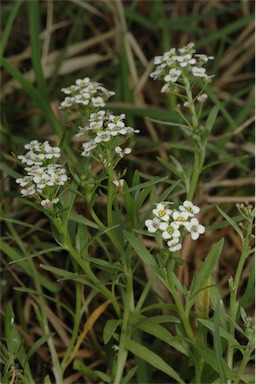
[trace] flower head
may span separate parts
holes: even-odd
[[[166,209],[166,204],[162,203],[158,203],[156,209],[152,209],[154,210],[152,211],[155,216],[159,218],[163,221],[168,221],[172,212],[173,211],[167,208]]]
[[[49,208],[59,200],[56,195],[60,186],[65,184],[68,179],[65,169],[60,164],[56,164],[56,159],[60,158],[60,148],[51,146],[48,141],[41,143],[36,140],[34,140],[24,146],[29,151],[24,155],[19,155],[18,159],[27,166],[25,167],[26,175],[23,177],[16,179],[16,183],[22,187],[21,192],[22,196],[33,196],[38,198],[42,198],[41,205]]]
[[[63,109],[78,106],[82,104],[89,107],[90,109],[94,109],[100,107],[104,107],[106,102],[111,96],[115,94],[114,92],[110,91],[103,87],[101,83],[91,81],[88,77],[76,80],[76,84],[70,86],[66,88],[62,88],[62,92],[68,95],[60,105],[60,108]]]
[[[183,83],[183,76],[188,76],[196,78],[202,78],[208,81],[209,77],[206,73],[206,69],[202,66],[214,58],[212,56],[208,56],[204,54],[196,54],[194,47],[194,43],[189,43],[184,47],[179,49],[173,48],[170,51],[166,52],[161,56],[156,56],[154,60],[156,67],[155,71],[149,75],[154,79],[163,79],[167,83],[162,87],[161,92],[168,92],[173,86],[174,83]]]
[[[203,225],[199,224],[199,222],[196,218],[192,218],[185,226],[188,232],[190,232],[191,236],[191,237],[193,240],[197,240],[200,234],[202,234],[205,232],[205,228]]]
[[[150,233],[155,233],[159,230],[163,239],[166,240],[170,252],[174,252],[180,250],[182,246],[182,236],[189,232],[193,240],[198,239],[199,235],[205,233],[205,227],[199,223],[198,219],[193,216],[198,213],[199,213],[200,209],[191,202],[187,200],[185,200],[182,205],[179,205],[179,209],[169,209],[167,205],[173,204],[173,203],[166,201],[157,204],[156,208],[152,212],[154,215],[153,219],[147,219],[145,222],[146,227]]]
[[[146,220],[145,223],[145,224],[147,228],[150,233],[153,233],[157,231],[161,222],[161,220],[159,218],[155,217],[151,220],[151,219]]]
[[[196,214],[199,213],[200,209],[200,208],[194,205],[193,204],[193,203],[187,200],[185,200],[182,205],[179,206],[180,211],[187,212],[190,217],[192,217]]]

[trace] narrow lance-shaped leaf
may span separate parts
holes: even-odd
[[[148,363],[166,374],[174,379],[179,383],[184,383],[184,382],[176,371],[170,366],[159,356],[158,355],[147,348],[136,342],[129,339],[127,339],[125,345],[127,349],[131,352],[144,360]]]
[[[196,300],[197,293],[203,288],[205,287],[207,279],[209,278],[214,269],[219,257],[224,243],[224,239],[222,239],[216,244],[215,244],[208,254],[205,260],[198,273],[195,274],[192,281],[190,291],[190,298],[188,302],[188,305],[187,310],[190,309]]]

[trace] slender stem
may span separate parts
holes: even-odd
[[[42,324],[43,330],[45,334],[46,335],[50,333],[47,316],[46,310],[46,306],[44,298],[43,298],[41,286],[38,277],[37,279],[37,275],[33,261],[29,258],[29,263],[33,272],[36,289],[41,294],[39,295],[40,309],[42,317]],[[63,371],[59,361],[58,357],[52,337],[50,337],[47,341],[51,357],[52,363],[53,368],[52,368],[55,379],[57,384],[59,384],[63,382]]]
[[[199,128],[199,124],[198,117],[195,107],[190,83],[187,77],[183,78],[185,90],[187,95],[187,99],[189,103],[190,107],[189,107],[191,115],[192,120],[193,132],[196,136],[197,140],[195,140],[195,147],[194,158],[193,171],[188,192],[187,199],[192,201],[195,193],[200,175],[202,171],[203,166],[205,157],[205,148],[198,140],[200,140],[197,134]]]
[[[72,330],[72,335],[66,350],[63,360],[62,359],[61,365],[64,370],[67,366],[67,362],[69,359],[71,350],[73,349],[76,340],[78,335],[81,318],[81,305],[82,301],[81,288],[81,284],[79,283],[75,283],[76,292],[75,296],[76,300],[75,312],[74,323]]]
[[[107,221],[108,227],[114,226],[113,225],[113,216],[112,212],[113,208],[114,187],[113,182],[113,169],[111,165],[110,165],[108,169],[108,187],[107,206]]]
[[[126,292],[124,304],[124,311],[121,329],[121,332],[118,351],[116,368],[115,377],[113,382],[116,384],[120,384],[128,352],[125,347],[126,340],[128,336],[128,329],[127,331],[128,325],[129,315],[133,305],[133,278],[132,271],[130,268],[127,272],[126,279]]]
[[[192,117],[192,123],[194,131],[199,127],[199,125],[197,115],[195,108],[191,87],[190,83],[187,77],[183,77],[184,85],[187,96],[188,101],[190,105],[190,109],[189,107]]]
[[[246,366],[255,347],[254,344],[254,339],[252,343],[250,343],[250,340],[246,348],[246,351],[243,357],[243,359],[239,366],[238,370],[236,374],[236,377],[234,381],[234,384],[239,384],[240,382],[241,377],[245,367],[247,367]]]
[[[187,316],[184,309],[174,284],[173,278],[172,276],[175,264],[175,262],[173,259],[169,259],[168,262],[167,270],[168,276],[168,285],[170,289],[170,291],[172,295],[178,310],[180,316],[187,335],[192,341],[194,339],[194,335],[190,324]]]
[[[200,149],[198,145],[197,145],[195,149],[194,158],[193,171],[188,192],[187,197],[188,200],[193,201],[193,199],[197,186],[200,175],[201,174],[204,161],[204,148],[201,148],[201,151]]]
[[[173,277],[172,277],[175,264],[175,260],[169,258],[167,267],[168,285],[171,293],[176,305],[183,325],[185,330],[188,337],[192,342],[194,345],[194,334],[182,303],[180,299],[175,286],[174,283]],[[195,350],[193,350],[193,355],[191,356],[195,363],[195,381],[196,383],[200,383],[201,377],[201,369],[200,358]]]
[[[249,246],[251,238],[251,235],[253,224],[250,220],[247,230],[246,236],[243,243],[243,248],[242,252],[236,272],[235,278],[231,288],[230,297],[230,317],[233,322],[230,322],[229,331],[230,335],[234,337],[235,329],[234,323],[236,322],[237,314],[237,295],[239,284],[245,261],[248,255]],[[227,350],[227,361],[228,365],[231,370],[233,369],[233,357],[234,351],[233,346],[229,342]],[[231,383],[230,379],[227,383]]]

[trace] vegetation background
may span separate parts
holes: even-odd
[[[142,132],[133,139],[133,154],[119,166],[127,169],[126,179],[129,184],[135,169],[146,177],[171,175],[156,158],[168,159],[169,153],[181,161],[186,161],[186,155],[181,149],[183,145],[189,145],[180,130],[151,120],[178,121],[175,97],[161,94],[161,82],[148,78],[153,69],[153,58],[174,47],[181,47],[190,42],[195,42],[197,51],[215,56],[215,60],[209,64],[207,72],[215,76],[208,90],[210,110],[211,102],[219,104],[220,112],[208,144],[206,164],[215,162],[215,166],[204,171],[196,197],[196,203],[203,207],[202,220],[208,231],[198,242],[184,244],[182,257],[188,264],[180,269],[179,276],[182,284],[188,284],[200,261],[220,238],[225,237],[225,245],[215,276],[222,291],[224,302],[228,295],[228,278],[234,275],[241,251],[240,241],[232,227],[223,225],[223,219],[217,209],[217,204],[230,216],[238,215],[234,204],[254,200],[254,2],[246,0],[234,1],[206,0],[148,1],[84,1],[80,0],[60,1],[27,1],[14,0],[1,2],[2,45],[1,128],[2,159],[1,166],[3,186],[2,199],[2,222],[1,291],[1,315],[3,325],[10,302],[13,308],[18,331],[26,350],[30,349],[42,334],[40,323],[35,313],[39,298],[34,292],[36,279],[40,280],[44,291],[48,319],[60,358],[68,346],[71,318],[61,305],[72,309],[75,301],[73,282],[57,281],[59,276],[40,267],[46,265],[69,269],[69,261],[64,252],[57,252],[50,234],[50,224],[41,211],[23,203],[15,179],[21,168],[11,153],[22,154],[24,144],[34,139],[51,141],[59,145],[65,131],[66,151],[69,165],[79,169],[79,153],[71,139],[77,128],[58,107],[63,98],[61,88],[71,85],[79,78],[90,77],[116,93],[107,105],[113,112],[126,114],[128,124]],[[91,369],[107,370],[109,352],[102,340],[102,332],[106,319],[111,318],[111,309],[106,309],[90,331],[80,348],[76,357]],[[51,377],[51,361],[47,345],[43,344],[34,349],[30,364],[34,381],[39,384],[48,373]],[[247,262],[241,281],[240,290],[247,293],[243,303],[249,314],[253,315],[254,303],[253,278],[254,269],[252,257]],[[94,379],[88,374],[71,366],[66,370],[65,383],[89,383]],[[85,314],[85,321],[104,299],[99,295],[92,300]],[[19,259],[30,255],[36,256],[31,259],[35,267],[34,276],[29,262],[15,263]],[[152,382],[167,382],[167,378],[163,375],[152,372]],[[78,198],[75,209],[86,216],[86,208]],[[160,286],[155,286],[156,293],[165,300],[170,300]],[[147,272],[141,266],[139,278],[147,279]],[[90,294],[90,288],[84,287],[82,300]],[[177,357],[169,350],[165,352],[170,360]],[[146,247],[154,247],[152,240],[145,240]],[[2,342],[7,340],[2,330]],[[95,255],[101,256],[95,247]],[[18,370],[13,375],[18,378]]]

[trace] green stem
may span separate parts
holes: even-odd
[[[107,223],[108,227],[114,226],[113,225],[113,216],[112,212],[113,208],[114,192],[113,175],[113,170],[112,166],[109,166],[108,171],[108,187],[107,206]],[[110,159],[109,163],[111,161]]]
[[[124,311],[121,329],[121,332],[118,351],[116,368],[115,377],[113,382],[116,384],[120,384],[128,352],[125,346],[128,335],[128,325],[129,315],[133,305],[133,280],[132,271],[130,268],[127,272],[126,279],[126,292],[124,304]]]
[[[180,316],[187,335],[191,341],[194,339],[194,335],[190,324],[187,316],[183,307],[174,284],[174,281],[172,276],[175,264],[175,262],[173,259],[169,259],[168,262],[167,270],[168,278],[168,285],[170,289],[170,291],[172,295],[178,310]]]
[[[245,261],[248,255],[249,245],[251,240],[251,236],[253,225],[252,221],[250,221],[247,230],[246,236],[243,243],[243,248],[242,252],[236,272],[235,278],[231,288],[230,297],[230,319],[234,321],[230,322],[229,330],[229,334],[234,337],[235,332],[235,328],[234,324],[237,318],[237,307],[238,309],[237,300],[237,295],[239,284],[241,277]],[[234,351],[233,347],[229,342],[227,350],[227,362],[230,369],[233,370],[233,357]],[[231,380],[229,380],[227,384],[231,384]]]
[[[191,90],[191,86],[188,77],[183,78],[185,90],[187,95],[187,99],[190,105],[190,110],[192,121],[193,133],[195,136],[195,147],[194,158],[193,171],[190,183],[188,190],[187,199],[193,201],[194,196],[197,186],[200,175],[204,164],[205,156],[205,147],[199,142],[200,138],[198,134],[199,126],[198,115],[197,115]]]
[[[45,301],[42,294],[42,290],[33,261],[30,258],[28,261],[31,267],[34,278],[35,286],[38,293],[40,293],[39,298],[41,317],[42,315],[42,323],[43,331],[45,335],[50,334],[50,332],[46,310],[46,306]],[[63,381],[63,371],[59,361],[58,357],[52,337],[50,337],[47,341],[51,357],[53,374],[55,378],[56,383],[62,383]]]
[[[193,201],[194,196],[198,183],[200,175],[202,171],[203,163],[204,165],[205,152],[204,148],[199,148],[198,144],[195,149],[194,158],[193,171],[191,179],[187,196],[188,201]]]
[[[248,345],[247,344],[247,348],[242,361],[236,374],[236,377],[234,381],[234,384],[239,384],[240,382],[241,377],[244,370],[247,364],[250,359],[250,357],[255,347],[254,346],[254,342],[253,340],[252,345]],[[250,344],[250,342],[248,343]]]
[[[61,367],[62,366],[64,370],[67,366],[67,361],[69,360],[70,354],[74,346],[78,336],[81,318],[81,305],[82,301],[81,288],[81,284],[79,283],[75,283],[76,292],[75,296],[76,302],[75,312],[74,323],[72,329],[72,335],[70,341],[68,345],[63,359],[61,363]]]
[[[173,298],[177,307],[178,312],[180,317],[186,333],[189,339],[191,340],[193,344],[195,343],[193,331],[190,324],[189,320],[186,314],[185,310],[177,292],[174,282],[173,275],[172,277],[175,264],[175,260],[169,258],[167,267],[168,285]],[[197,352],[194,349],[192,357],[191,356],[195,363],[195,381],[196,383],[200,383],[201,373],[201,368],[200,359]]]

